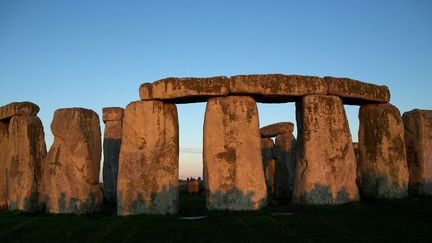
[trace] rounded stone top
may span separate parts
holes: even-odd
[[[106,107],[102,109],[103,116],[102,114],[102,117],[104,122],[109,121],[118,121],[123,119],[124,111],[124,109],[120,107]]]
[[[31,102],[14,102],[0,107],[0,120],[7,119],[8,119],[14,116],[36,116],[40,109],[37,105]]]
[[[294,129],[294,124],[290,122],[281,122],[273,124],[263,127],[260,129],[261,137],[266,138],[276,137],[278,135],[288,133],[292,133]]]

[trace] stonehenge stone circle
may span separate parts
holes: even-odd
[[[204,152],[203,156],[204,160],[207,195],[207,208],[211,210],[256,210],[266,205],[267,194],[262,162],[258,114],[256,103],[252,97],[246,96],[229,96],[227,97],[220,97],[210,98],[207,103],[204,122]]]
[[[177,109],[175,104],[162,102],[162,101],[151,100],[149,101],[139,101],[130,103],[126,108],[124,112],[122,142],[120,153],[118,172],[117,191],[117,214],[122,215],[145,214],[159,214],[176,213],[178,209],[178,162],[179,158],[178,129],[178,122]]]
[[[117,200],[117,186],[118,164],[121,144],[122,134],[122,124],[124,109],[117,107],[109,107],[107,108],[103,108],[103,120],[105,124],[103,147],[104,160],[103,165],[103,191],[105,200],[114,204]]]
[[[51,213],[62,214],[72,213],[79,214],[87,213],[99,210],[102,206],[103,198],[101,189],[99,185],[99,177],[101,153],[101,134],[99,121],[99,117],[94,111],[81,108],[68,108],[55,111],[53,120],[51,124],[51,130],[54,136],[54,142],[49,151],[46,159],[45,188],[47,200],[47,212]]]
[[[281,122],[273,124],[263,127],[260,129],[261,137],[266,138],[276,137],[278,135],[288,133],[292,133],[294,130],[294,124],[290,122]]]
[[[275,141],[274,154],[276,158],[275,179],[275,191],[274,193],[276,198],[284,198],[291,199],[292,194],[294,185],[295,176],[295,172],[297,163],[295,151],[295,138],[291,132],[289,133],[284,133],[277,135]]]
[[[408,195],[408,182],[409,178],[404,139],[404,131],[403,122],[399,110],[388,102],[387,104],[370,104],[361,106],[359,114],[360,123],[359,134],[359,160],[358,164],[360,176],[358,180],[360,193],[362,198],[400,198]]]
[[[6,181],[6,166],[7,162],[8,146],[9,139],[8,130],[8,125],[7,123],[0,120],[0,209],[4,209],[8,208],[7,200]]]
[[[410,181],[409,182],[409,193],[413,195],[419,195],[428,196],[432,195],[432,110],[420,110],[416,109],[403,114],[403,120],[405,128],[405,140]]]
[[[309,95],[304,97],[296,103],[296,111],[298,131],[298,164],[296,170],[296,176],[292,198],[292,202],[296,203],[319,204],[339,204],[359,200],[358,189],[356,183],[356,161],[352,145],[352,141],[347,120],[342,101],[339,97],[335,96],[321,95]]]
[[[46,148],[44,138],[44,133],[42,124],[39,118],[34,116],[27,116],[14,116],[10,119],[9,128],[9,134],[8,149],[6,169],[6,185],[8,206],[9,210],[19,210],[33,212],[39,210],[43,205],[45,200],[43,196],[44,192],[43,171],[43,160],[46,155]],[[33,113],[29,115],[35,115]]]
[[[261,150],[263,162],[264,172],[268,195],[273,195],[274,191],[275,175],[275,163],[276,163],[274,155],[274,143],[272,139],[270,138],[261,138]]]

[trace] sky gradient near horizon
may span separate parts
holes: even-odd
[[[275,73],[346,77],[389,86],[392,94],[391,102],[403,112],[416,108],[432,110],[432,1],[419,0],[405,1],[310,1],[114,1],[0,0],[0,106],[15,101],[32,101],[41,107],[39,115],[45,127],[45,134],[48,148],[54,141],[49,128],[55,109],[67,107],[82,107],[94,110],[100,115],[103,107],[114,106],[125,107],[128,103],[139,99],[138,90],[140,84],[167,77],[210,76],[264,73]],[[202,170],[202,131],[205,103],[178,105],[180,132],[180,177],[199,176]],[[281,121],[295,121],[294,103],[284,104],[258,104],[261,126]],[[353,140],[357,140],[358,122],[357,113],[358,107],[346,107]]]

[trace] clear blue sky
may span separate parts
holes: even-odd
[[[344,76],[390,86],[393,103],[403,112],[416,108],[432,109],[432,1],[422,0],[389,1],[173,1],[76,1],[0,0],[0,106],[13,101],[32,101],[41,107],[40,116],[45,126],[47,145],[51,144],[53,139],[49,127],[55,109],[66,107],[83,107],[92,109],[100,114],[103,106],[125,106],[130,102],[138,99],[138,88],[141,83],[154,81],[169,76],[206,76],[260,73],[273,73]],[[201,154],[184,151],[199,151],[202,147],[202,128],[205,103],[189,105],[179,105],[181,161],[181,176],[197,176],[201,168]],[[259,105],[261,126],[275,122],[295,120],[294,105],[290,103],[281,105]],[[354,140],[358,139],[357,107],[349,107],[347,111]]]

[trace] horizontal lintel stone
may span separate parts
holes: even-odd
[[[9,119],[14,116],[36,116],[40,109],[39,108],[36,104],[29,102],[14,102],[0,107],[0,120],[7,119]]]

